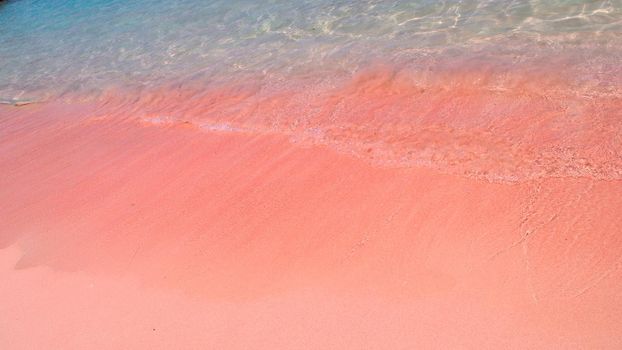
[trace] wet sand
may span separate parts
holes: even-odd
[[[108,349],[112,348],[161,349],[371,348],[378,349],[423,348],[519,348],[614,349],[622,346],[622,299],[621,270],[622,184],[618,181],[565,177],[502,184],[448,174],[425,168],[383,166],[319,145],[300,144],[278,134],[223,130],[199,130],[189,123],[159,124],[97,118],[96,110],[88,104],[49,104],[0,108],[0,279],[0,347],[8,349]]]

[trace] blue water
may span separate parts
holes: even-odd
[[[95,94],[111,86],[147,88],[165,84],[214,84],[220,81],[252,76],[256,78],[280,76],[283,80],[293,75],[318,77],[352,73],[376,62],[407,65],[445,68],[471,64],[475,66],[489,65],[494,69],[503,69],[516,64],[542,66],[551,62],[568,66],[580,80],[600,79],[601,89],[609,91],[621,81],[614,66],[621,62],[622,1],[535,0],[529,1],[428,1],[324,1],[208,1],[188,0],[166,1],[145,0],[127,1],[87,0],[9,0],[0,4],[0,99],[26,95],[35,98],[51,98],[69,93]],[[611,79],[602,79],[597,75],[609,71],[615,72]]]

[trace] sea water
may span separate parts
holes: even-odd
[[[321,143],[388,166],[424,166],[492,181],[529,181],[545,177],[589,177],[601,179],[622,179],[622,1],[537,0],[391,1],[275,1],[196,1],[11,0],[0,2],[0,99],[14,104],[36,102],[90,100],[102,103],[101,118],[137,118],[155,125],[187,122],[207,132],[280,132],[295,141]]]

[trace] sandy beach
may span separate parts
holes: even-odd
[[[0,292],[0,349],[172,349],[267,349],[357,349],[519,348],[612,349],[622,347],[621,238],[622,187],[620,181],[580,177],[551,177],[513,183],[496,183],[419,167],[386,167],[324,145],[300,143],[277,133],[259,133],[240,130],[206,130],[187,123],[146,123],[138,119],[106,119],[92,103],[47,103],[18,107],[0,106]]]

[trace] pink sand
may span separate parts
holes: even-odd
[[[224,130],[201,131],[192,123],[141,123],[134,119],[120,121],[102,118],[90,104],[50,104],[0,108],[0,255],[0,349],[280,349],[502,349],[617,349],[622,347],[622,235],[622,187],[621,181],[564,176],[500,184],[419,167],[388,167],[320,145],[293,142],[280,134]]]

